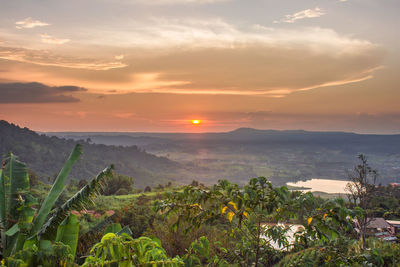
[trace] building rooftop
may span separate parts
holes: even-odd
[[[398,220],[386,220],[388,223],[396,227],[400,227],[400,221]]]
[[[368,223],[367,228],[378,228],[383,229],[390,228],[390,224],[383,218],[372,218],[370,222]]]

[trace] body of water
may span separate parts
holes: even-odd
[[[345,189],[346,185],[351,181],[340,180],[318,179],[310,179],[312,180],[293,182],[289,182],[288,181],[287,186],[304,187],[308,189],[302,189],[299,191],[303,191],[307,192],[309,191],[313,192],[317,191],[329,193],[342,193],[340,194],[346,193]]]

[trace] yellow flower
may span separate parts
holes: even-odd
[[[243,214],[247,219],[248,217],[248,213],[247,212],[243,212]]]
[[[226,206],[222,208],[222,213],[223,215],[228,207]]]
[[[313,219],[312,217],[309,217],[307,221],[308,225],[310,225]]]
[[[331,260],[331,256],[329,254],[327,258],[325,261],[325,262],[329,262]]]
[[[232,212],[228,212],[227,216],[229,221],[232,222],[233,218],[235,214]]]
[[[228,204],[232,205],[235,210],[237,210],[237,207],[235,203],[231,201],[227,204],[230,205]]]
[[[326,212],[323,216],[323,219],[325,219],[328,215]]]

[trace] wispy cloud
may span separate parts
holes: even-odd
[[[334,54],[349,53],[364,51],[363,48],[369,49],[374,46],[371,42],[342,35],[331,29],[316,27],[311,27],[294,29],[290,29],[266,27],[261,25],[251,25],[238,27],[221,19],[215,18],[201,20],[199,19],[166,19],[158,18],[150,21],[146,21],[142,23],[138,22],[127,31],[117,31],[101,30],[94,32],[88,40],[81,39],[81,41],[90,45],[101,43],[108,46],[118,45],[119,49],[132,49],[151,50],[154,55],[158,54],[166,49],[175,51],[177,47],[182,48],[182,52],[188,50],[206,48],[235,49],[254,45],[261,46],[265,45],[284,48],[307,47],[318,53],[330,53]],[[106,40],[103,36],[107,36]]]
[[[118,89],[117,93],[138,92],[144,93],[151,92],[186,94],[211,94],[262,95],[270,97],[283,97],[294,92],[316,88],[353,83],[372,78],[375,71],[382,63],[382,48],[368,41],[340,34],[333,30],[316,27],[290,29],[265,27],[261,25],[250,25],[238,27],[221,19],[195,20],[167,20],[157,19],[151,24],[137,24],[128,31],[99,31],[91,34],[87,40],[79,39],[86,45],[103,43],[107,47],[111,62],[62,56],[41,50],[31,50],[19,48],[0,50],[0,58],[39,65],[91,70],[106,70],[124,68],[118,71],[107,72],[107,75],[93,75],[93,73],[77,71],[66,72],[43,69],[15,66],[20,72],[18,76],[14,74],[13,79],[32,77],[29,80],[39,80],[33,74],[53,84],[65,83],[76,84],[89,88],[94,92],[109,94],[109,90]],[[119,59],[124,53],[130,56],[123,58],[123,64]],[[13,78],[7,73],[8,80]]]
[[[30,17],[27,18],[23,20],[19,21],[16,22],[17,27],[16,25],[17,30],[18,29],[28,28],[32,28],[46,26],[51,25],[47,23],[37,20],[35,20]]]
[[[323,9],[316,7],[317,8],[303,10],[293,14],[285,15],[282,19],[278,20],[275,20],[274,23],[294,23],[295,21],[307,18],[313,18],[320,17],[326,14],[326,13]]]
[[[59,45],[64,44],[70,41],[70,39],[62,39],[51,36],[47,34],[41,34],[41,39],[43,43],[54,44],[55,44]]]
[[[122,60],[124,57],[124,55],[120,54],[122,55],[116,55],[114,58],[117,60]]]
[[[117,61],[110,61],[91,59],[77,58],[57,55],[46,50],[34,50],[21,48],[5,47],[0,47],[0,59],[12,60],[13,61],[28,63],[44,66],[49,66],[69,68],[75,69],[98,70],[106,70],[126,67],[127,65]]]

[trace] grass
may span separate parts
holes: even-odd
[[[157,196],[158,194],[162,194],[168,190],[175,191],[180,191],[183,189],[179,188],[180,189],[174,188],[168,188],[167,190],[147,192],[143,192],[134,194],[122,195],[112,195],[108,196],[100,195],[96,198],[94,202],[95,204],[95,208],[98,210],[118,210],[124,207],[128,206],[136,201],[140,196],[144,196],[152,198],[153,197]]]
[[[150,192],[148,193],[131,194],[127,195],[115,195],[107,196],[101,195],[97,197],[96,198],[94,202],[95,202],[95,206],[97,210],[118,210],[133,203],[140,195],[153,196],[158,192]]]
[[[299,186],[285,185],[289,190],[297,191],[297,190],[301,191],[302,190],[308,190],[312,188]]]
[[[339,193],[329,193],[318,191],[314,191],[316,192],[312,192],[314,196],[319,197],[326,199],[331,199],[342,198],[346,200],[347,200],[347,194]]]

